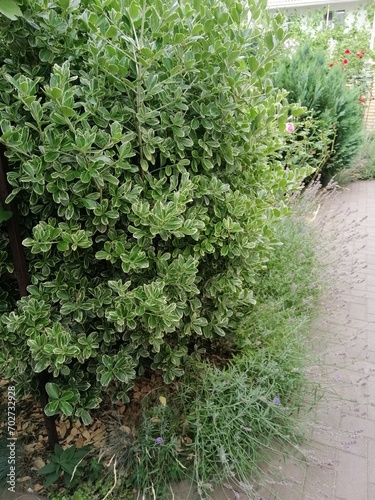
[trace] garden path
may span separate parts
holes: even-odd
[[[336,264],[335,272],[339,283],[340,275],[346,277],[344,285],[337,283],[339,292],[328,298],[332,301],[322,313],[313,330],[313,337],[321,362],[310,368],[310,373],[325,389],[325,394],[318,404],[312,424],[310,441],[304,445],[304,453],[308,458],[307,463],[297,457],[285,461],[281,460],[273,465],[278,475],[268,475],[263,480],[263,488],[260,492],[264,500],[375,500],[375,181],[362,181],[351,185],[339,195],[334,204],[323,211],[323,217],[329,217],[329,211],[341,210],[342,214],[353,213],[343,221],[344,237],[340,243],[343,257]],[[360,227],[361,238],[351,238],[354,226]]]

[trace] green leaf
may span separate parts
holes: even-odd
[[[61,105],[60,110],[63,116],[68,118],[73,116],[75,115],[75,111],[71,108],[66,106],[62,106]]]
[[[46,369],[49,366],[50,362],[47,358],[36,363],[34,370],[36,373],[40,373]]]
[[[58,385],[54,383],[48,382],[45,387],[46,391],[50,397],[50,398],[54,399],[58,399],[60,394],[60,389]]]
[[[60,468],[58,468],[58,470],[50,475],[46,480],[45,483],[45,487],[49,487],[50,486],[57,481],[59,477],[61,472]]]
[[[17,17],[23,17],[23,14],[18,5],[14,0],[0,0],[0,13],[12,20],[17,20]]]
[[[292,115],[295,116],[299,116],[303,114],[307,111],[307,108],[305,107],[298,107],[293,109],[292,110]]]
[[[38,474],[43,475],[51,474],[52,473],[56,471],[56,469],[57,465],[53,462],[50,462],[38,470]]]
[[[64,241],[60,241],[59,243],[58,241],[57,248],[60,251],[66,252],[69,248],[69,243]]]
[[[133,21],[137,21],[141,16],[142,12],[140,6],[134,1],[130,4],[129,9],[129,14],[131,18]]]
[[[146,57],[148,58],[152,58],[154,56],[154,52],[150,49],[146,47],[145,47],[141,49],[141,54]]]
[[[140,163],[142,170],[147,172],[148,170],[148,162],[146,160],[142,159],[141,161],[140,159]]]
[[[113,25],[109,27],[105,34],[105,37],[111,39],[109,38],[114,38],[117,34],[118,33],[117,28]]]
[[[106,372],[101,375],[100,380],[101,385],[105,386],[104,387],[108,386],[111,381],[113,377],[113,376],[112,372]]]
[[[0,204],[0,223],[8,220],[13,216],[12,212],[4,210],[4,209]]]
[[[58,400],[54,400],[46,405],[44,409],[44,411],[47,416],[51,416],[55,415],[59,413],[59,402]]]
[[[69,402],[65,401],[60,401],[59,404],[60,408],[62,412],[65,416],[71,416],[73,412],[73,407]]]
[[[88,426],[92,422],[92,418],[89,413],[88,411],[83,408],[79,408],[76,412],[75,414],[76,416],[81,418],[84,425]]]

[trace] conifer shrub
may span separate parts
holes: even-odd
[[[322,178],[326,181],[338,171],[348,166],[357,153],[361,144],[363,132],[362,128],[363,114],[363,107],[360,102],[360,93],[358,88],[352,85],[348,85],[344,69],[339,65],[330,66],[324,53],[318,50],[314,50],[306,43],[304,46],[298,49],[292,57],[285,57],[278,65],[274,80],[277,87],[281,89],[285,89],[289,92],[288,97],[289,102],[299,103],[311,110],[315,119],[319,120],[331,140],[330,153],[322,171]]]

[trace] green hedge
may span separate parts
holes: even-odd
[[[263,267],[275,241],[271,224],[285,212],[285,193],[297,188],[309,169],[285,170],[274,154],[284,141],[288,110],[281,105],[285,94],[274,90],[269,76],[284,36],[279,19],[269,19],[263,2],[250,2],[251,22],[248,9],[233,0],[150,1],[90,0],[22,0],[23,17],[16,21],[1,19],[0,78],[1,141],[5,146],[11,169],[8,176],[12,191],[8,199],[17,202],[31,281],[27,296],[18,301],[13,281],[3,280],[1,287],[3,312],[0,333],[0,370],[8,377],[16,377],[18,392],[28,391],[36,373],[48,371],[52,382],[46,385],[50,400],[45,413],[79,416],[89,423],[89,410],[99,405],[103,393],[110,388],[116,398],[126,401],[135,377],[150,369],[162,371],[166,383],[183,374],[186,359],[212,346],[230,345],[241,318],[253,301],[251,287],[256,271]],[[9,270],[9,246],[3,230],[4,264],[0,272]]]

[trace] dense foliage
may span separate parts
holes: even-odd
[[[358,88],[348,85],[346,77],[341,67],[337,65],[330,67],[323,52],[314,50],[308,44],[298,49],[292,57],[286,57],[280,62],[274,79],[277,86],[281,89],[285,89],[289,92],[288,96],[289,102],[297,102],[313,111],[313,117],[320,121],[322,129],[327,131],[331,142],[328,158],[321,175],[326,179],[342,168],[346,167],[357,153],[362,139],[362,131],[363,109]]]
[[[285,193],[296,189],[311,169],[285,169],[276,153],[285,139],[289,109],[283,106],[284,93],[274,90],[269,76],[284,35],[280,18],[269,19],[263,2],[250,1],[250,10],[234,0],[141,1],[101,0],[22,0],[23,17],[15,21],[1,19],[0,74],[1,141],[5,146],[9,164],[10,199],[17,203],[31,282],[27,296],[19,300],[11,276],[12,266],[5,226],[1,226],[1,280],[0,372],[16,379],[18,392],[30,390],[35,374],[48,371],[53,382],[46,385],[49,397],[46,414],[74,415],[90,422],[89,410],[99,405],[102,393],[110,388],[116,398],[125,400],[136,376],[151,368],[162,372],[166,383],[183,374],[186,357],[199,355],[212,344],[230,346],[242,317],[253,301],[251,284],[257,271],[263,267],[275,241],[271,226],[285,211]]]

